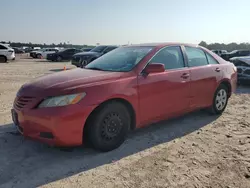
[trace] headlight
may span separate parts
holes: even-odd
[[[86,96],[86,93],[82,93],[78,94],[64,95],[62,96],[50,97],[46,99],[45,99],[39,104],[38,108],[53,107],[64,106],[72,104],[76,104],[77,103],[81,100]]]

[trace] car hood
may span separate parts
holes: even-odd
[[[242,57],[235,57],[230,59],[230,61],[240,60],[241,61],[249,65],[250,65],[250,56],[244,56]]]
[[[86,56],[90,55],[91,56],[99,55],[102,53],[94,52],[79,52],[81,53],[77,53],[73,56],[85,56],[86,54]]]
[[[97,83],[116,80],[121,77],[122,73],[120,72],[116,72],[100,71],[85,69],[76,68],[71,70],[63,71],[56,73],[54,73],[37,78],[28,83],[24,84],[20,89],[17,94],[19,96],[41,97],[61,95],[70,93],[74,92],[78,92],[82,91],[85,87],[98,84]]]

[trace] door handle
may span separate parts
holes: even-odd
[[[189,76],[189,73],[183,73],[181,76],[181,78],[185,79],[189,78],[190,74]]]
[[[220,68],[217,67],[215,70],[216,72],[220,72]]]

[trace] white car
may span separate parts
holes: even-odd
[[[48,54],[50,54],[58,52],[58,50],[54,48],[46,48],[36,51],[36,58],[40,58],[39,59],[41,58],[46,59]]]
[[[14,60],[15,59],[15,55],[14,48],[13,50],[10,46],[0,43],[0,61],[6,62],[10,60]]]

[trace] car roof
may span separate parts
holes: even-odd
[[[153,47],[157,47],[172,46],[179,46],[181,45],[193,47],[197,47],[200,45],[194,44],[185,43],[173,42],[165,42],[163,43],[146,43],[138,44],[126,45],[129,46],[144,46]]]

